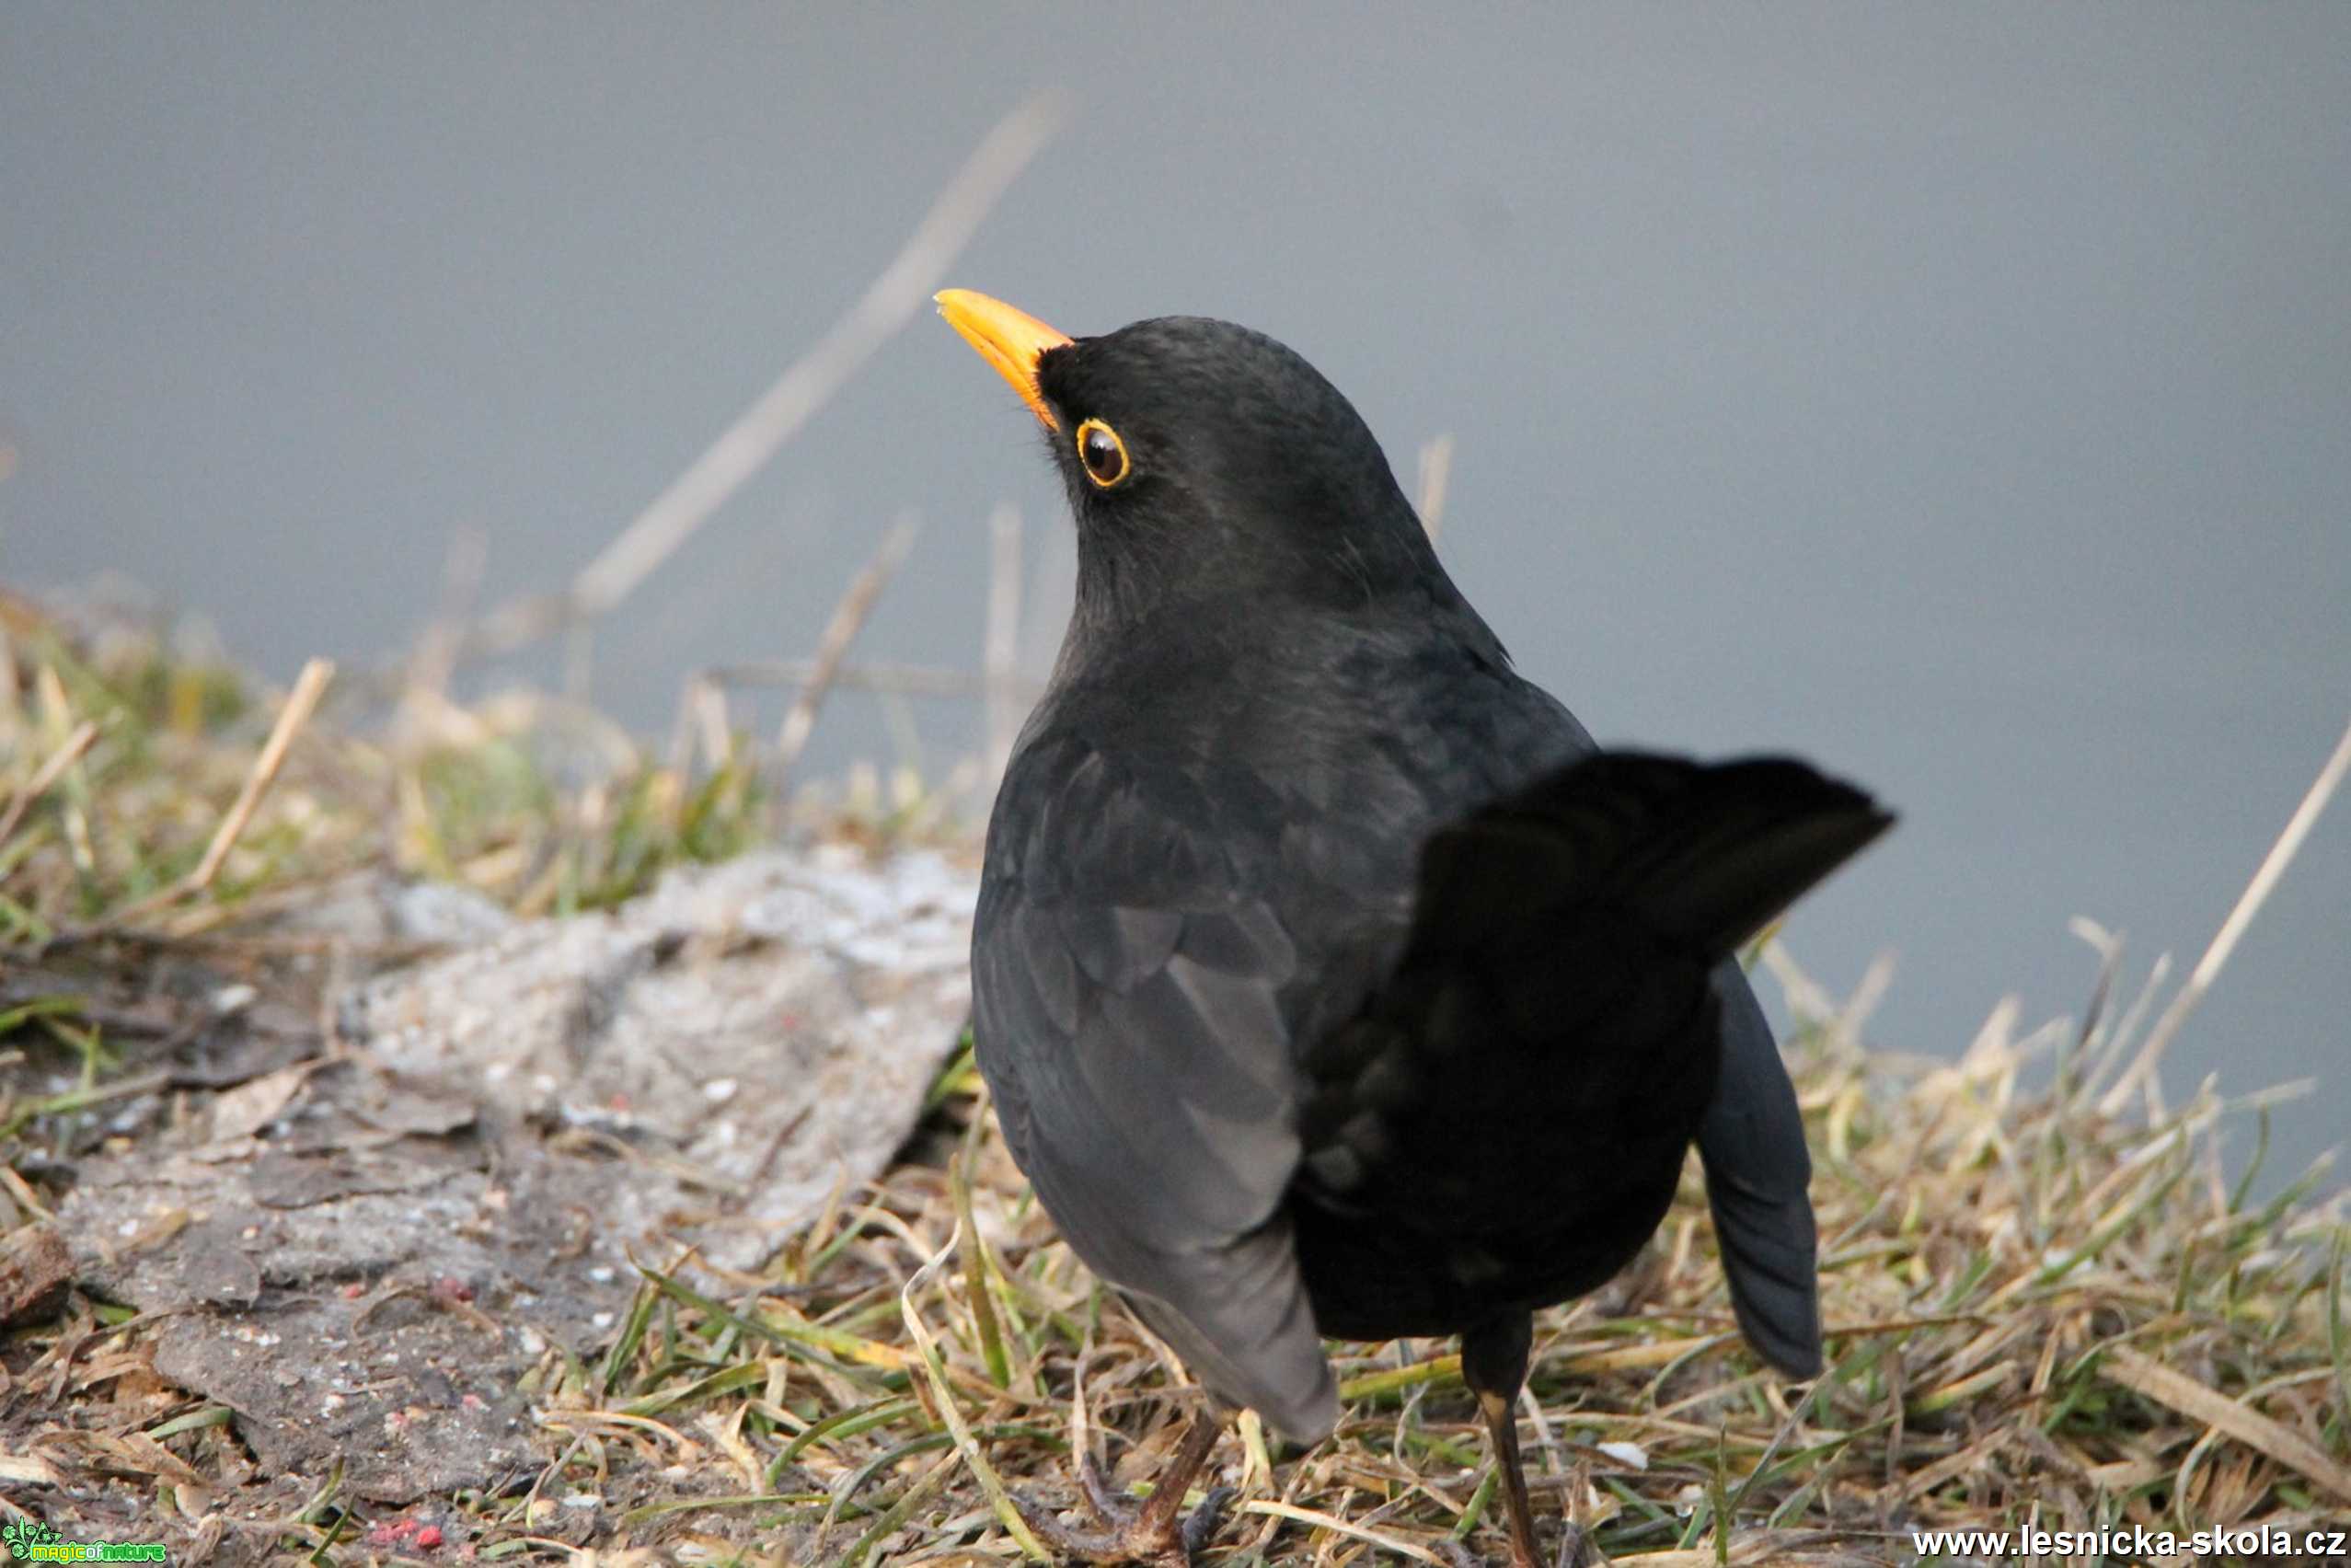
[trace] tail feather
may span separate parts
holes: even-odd
[[[1540,1304],[1595,1288],[1633,1256],[1665,1216],[1692,1140],[1699,1143],[1734,1307],[1748,1339],[1775,1367],[1803,1377],[1819,1366],[1815,1235],[1804,1124],[1770,1032],[1730,955],[1741,943],[1892,823],[1869,795],[1791,759],[1751,759],[1714,765],[1645,754],[1603,753],[1563,769],[1435,835],[1424,848],[1412,928],[1395,976],[1359,1021],[1320,1041],[1304,1060],[1313,1083],[1298,1121],[1308,1192],[1297,1233],[1325,1332],[1439,1332],[1498,1304]]]
[[[1546,922],[1570,907],[1620,908],[1657,932],[1714,958],[1726,955],[1887,827],[1894,819],[1865,793],[1792,759],[1756,758],[1712,765],[1642,753],[1607,751],[1560,771],[1434,836],[1423,853],[1415,936],[1448,929],[1454,941],[1474,943]]]
[[[1723,1059],[1715,1093],[1699,1136],[1710,1207],[1736,1319],[1746,1340],[1769,1364],[1792,1378],[1808,1378],[1821,1371],[1821,1332],[1817,1300],[1816,1226],[1807,1193],[1811,1169],[1797,1096],[1762,1010],[1735,963],[1724,963],[1711,977],[1722,1008]]]

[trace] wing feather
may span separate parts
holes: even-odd
[[[1148,799],[1100,759],[1055,747],[1034,765],[1065,783],[1041,810],[1024,818],[1017,767],[990,831],[990,865],[974,939],[976,1052],[1013,1153],[1070,1245],[1098,1274],[1128,1294],[1212,1391],[1297,1437],[1319,1436],[1336,1418],[1336,1398],[1280,1205],[1298,1160],[1295,1075],[1282,992],[1297,972],[1297,949],[1269,903],[1232,877],[1232,857],[1249,837],[1205,813]]]

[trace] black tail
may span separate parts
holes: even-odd
[[[1713,958],[1728,955],[1819,881],[1884,831],[1894,819],[1865,793],[1791,758],[1755,758],[1715,764],[1634,752],[1603,752],[1569,767],[1433,836],[1423,855],[1414,940],[1473,944],[1550,923],[1570,908],[1619,909],[1654,931]]]
[[[1792,901],[1885,829],[1893,818],[1862,792],[1791,759],[1718,763],[1622,752],[1594,755],[1435,834],[1424,847],[1412,928],[1397,969],[1359,1018],[1309,1048],[1297,1240],[1323,1331],[1359,1338],[1435,1332],[1595,1289],[1637,1253],[1666,1213],[1693,1138],[1701,1142],[1734,1302],[1754,1343],[1777,1366],[1802,1375],[1815,1366],[1818,1342],[1804,1130],[1784,1067],[1729,955]]]

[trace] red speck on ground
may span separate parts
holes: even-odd
[[[387,1549],[400,1545],[418,1534],[421,1528],[418,1522],[412,1519],[402,1519],[379,1523],[371,1528],[364,1539],[367,1546],[378,1549]]]

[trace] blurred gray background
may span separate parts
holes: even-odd
[[[1890,1048],[1954,1051],[2005,991],[2023,993],[2027,1022],[2081,1006],[2094,963],[2065,925],[2078,912],[2128,932],[2136,975],[2159,949],[2194,961],[2351,713],[2351,6],[1649,7],[1491,14],[1326,4],[1225,11],[1100,7],[127,6],[17,2],[0,19],[0,575],[37,586],[121,570],[215,620],[231,649],[282,676],[313,651],[360,660],[404,646],[432,608],[452,537],[485,533],[490,595],[559,585],[858,294],[986,127],[1040,85],[1073,95],[1068,128],[997,210],[953,274],[1078,333],[1179,310],[1233,317],[1288,340],[1354,396],[1406,480],[1427,437],[1458,437],[1443,554],[1530,674],[1563,694],[1602,737],[1719,752],[1792,747],[1871,783],[1906,813],[1899,834],[1805,905],[1789,934],[1797,957],[1840,991],[1884,949],[1900,964],[1869,1038]],[[1027,513],[1040,662],[1067,603],[1066,529],[1024,412],[951,331],[912,326],[598,636],[595,695],[647,732],[666,728],[689,667],[801,652],[891,516],[916,508],[928,527],[864,635],[859,656],[977,665],[992,502]],[[2351,801],[2336,803],[2191,1027],[2166,1078],[2176,1094],[2210,1069],[2233,1091],[2318,1073],[2327,1087],[2280,1118],[2283,1152],[2304,1159],[2340,1136],[2351,1059]],[[838,698],[811,760],[828,768],[895,744],[865,699]],[[931,770],[978,742],[975,709],[935,704],[918,716]]]

